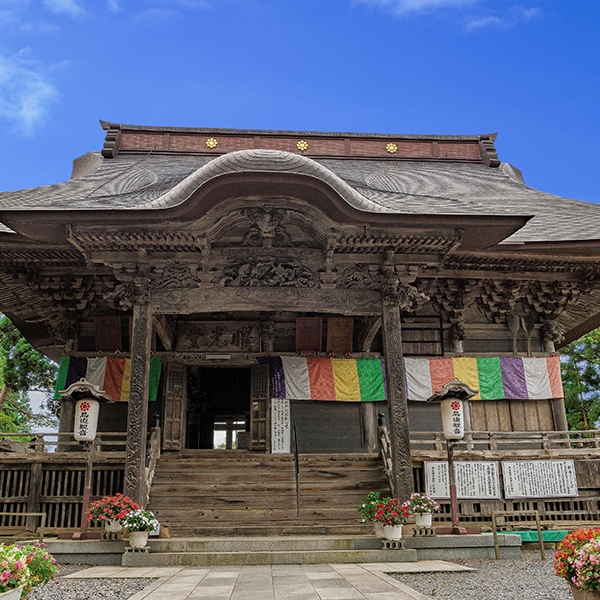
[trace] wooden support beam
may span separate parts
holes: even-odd
[[[155,314],[153,317],[153,326],[163,345],[166,351],[171,351],[174,349],[175,337],[175,332],[167,320],[166,316],[162,314]]]

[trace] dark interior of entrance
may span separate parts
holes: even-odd
[[[190,367],[188,371],[188,393],[186,439],[186,449],[212,449],[217,448],[232,449],[245,446],[245,438],[250,437],[239,433],[249,431],[250,390],[250,368],[241,368]]]

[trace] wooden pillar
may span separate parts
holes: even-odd
[[[42,462],[31,462],[30,480],[29,495],[27,505],[27,512],[40,512],[40,504],[43,474]],[[26,531],[36,531],[37,525],[39,522],[39,517],[27,517],[26,522]]]
[[[130,395],[128,409],[126,455],[124,485],[124,493],[135,500],[138,504],[145,506],[147,502],[147,491],[145,479],[146,442],[147,434],[148,412],[148,382],[151,345],[152,317],[149,301],[146,299],[133,305],[132,339],[131,346],[131,372]]]
[[[555,431],[568,431],[569,427],[563,398],[555,398],[557,399],[552,399],[551,403],[554,421]]]
[[[66,434],[58,438],[58,451],[71,451],[78,450],[78,448],[71,445],[66,444],[66,442],[72,442],[73,440],[74,419],[75,409],[75,402],[69,400],[61,399],[60,402],[59,433]]]
[[[372,453],[377,453],[378,447],[377,406],[378,403],[374,402],[365,402],[361,404],[361,413],[364,431],[364,446],[366,451]]]
[[[408,410],[403,364],[400,312],[399,305],[384,300],[382,318],[382,328],[386,370],[389,414],[389,422],[393,467],[392,477],[394,485],[393,493],[402,501],[407,500],[413,490],[412,463],[410,453]]]

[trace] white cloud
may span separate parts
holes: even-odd
[[[117,11],[119,10],[119,6],[117,0],[107,0],[107,2],[109,10],[113,11]]]
[[[494,15],[472,16],[467,17],[465,27],[467,31],[481,30],[490,27],[508,29],[542,16],[542,10],[538,8],[526,8],[518,6],[513,6],[505,13],[501,15]]]
[[[403,15],[411,13],[429,12],[437,9],[454,8],[458,8],[476,3],[480,0],[354,0],[354,2],[388,9],[398,15]]]
[[[43,0],[44,5],[46,5],[49,10],[57,14],[67,14],[73,16],[77,16],[83,14],[83,9],[78,5],[77,0]]]
[[[57,89],[51,84],[25,60],[26,52],[22,52],[14,56],[6,57],[0,54],[0,119],[6,120],[13,123],[26,134],[31,134],[46,118],[50,105],[58,99],[59,94]]]

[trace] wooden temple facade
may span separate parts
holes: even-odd
[[[538,452],[548,448],[548,433],[568,430],[560,384],[556,382],[555,348],[600,325],[600,207],[543,193],[526,186],[518,169],[498,159],[494,136],[412,136],[141,127],[102,122],[106,134],[103,149],[74,160],[72,179],[54,186],[0,193],[0,311],[9,316],[32,344],[63,365],[61,384],[101,367],[103,377],[119,388],[117,403],[101,406],[100,432],[122,432],[126,437],[123,492],[146,502],[147,439],[151,428],[160,428],[162,454],[171,458],[211,450],[221,442],[240,453],[270,454],[291,451],[272,421],[275,398],[289,401],[278,427],[294,425],[299,453],[327,455],[377,453],[378,418],[388,423],[391,443],[391,480],[398,494],[406,497],[415,487],[414,469],[427,458],[440,459],[440,407],[424,403],[427,389],[434,393],[440,377],[459,375],[482,392],[470,405],[467,430],[482,434],[532,435]],[[351,360],[380,365],[385,390],[366,397],[319,390],[326,370],[343,388]],[[299,358],[321,368],[306,395],[291,393],[292,381],[286,373],[287,393],[274,394],[274,359],[297,365]],[[496,363],[500,378],[488,393],[481,369],[483,359]],[[534,392],[524,380],[540,359],[548,367]],[[511,383],[502,361],[533,359]],[[61,432],[71,432],[73,411],[66,403],[61,413]],[[597,468],[597,449],[586,447],[577,458]],[[588,472],[590,495],[598,512],[596,483]],[[431,368],[423,380],[425,364],[443,360]],[[455,359],[478,359],[478,367]],[[487,439],[488,458],[497,452]],[[469,457],[477,455],[477,444],[471,444]]]

